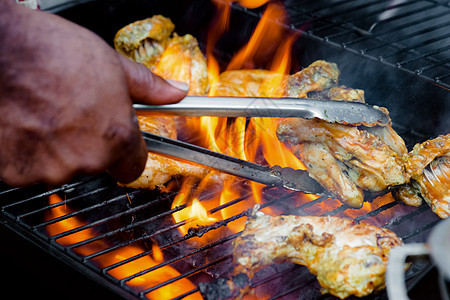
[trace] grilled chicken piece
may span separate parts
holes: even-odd
[[[284,75],[275,73],[270,71],[257,69],[253,70],[234,70],[221,73],[217,85],[215,95],[220,96],[240,96],[263,97],[287,97],[306,98],[308,92],[320,91],[331,87],[336,84],[339,74],[336,64],[327,62],[322,60],[318,60],[302,70],[292,75]]]
[[[292,75],[283,75],[273,76],[264,81],[259,90],[259,96],[266,97],[285,97],[306,98],[309,92],[320,91],[334,86],[338,81],[339,74],[340,74],[336,64],[327,62],[322,60],[319,60],[312,63],[311,65]]]
[[[171,20],[160,15],[156,15],[147,19],[137,21],[124,27],[117,32],[114,39],[114,46],[117,51],[127,57],[135,61],[143,64],[153,70],[160,58],[166,47],[170,37],[175,27]]]
[[[403,164],[402,157],[407,151],[404,141],[390,126],[360,127],[328,123],[320,120],[291,119],[283,119],[278,126],[277,133],[278,138],[289,146],[294,154],[301,159],[307,168],[310,176],[318,181],[321,185],[334,194],[344,203],[354,207],[361,207],[364,199],[364,190],[378,192],[394,185],[399,185],[407,182],[407,176]],[[285,91],[284,95],[301,97],[322,98],[360,102],[364,102],[364,91],[348,88],[344,86],[331,86],[338,81],[339,71],[335,65],[321,61],[317,61],[294,77],[290,77],[288,90],[292,87],[293,91]],[[293,80],[299,81],[296,85]],[[308,83],[306,89],[304,82]]]
[[[207,95],[209,91],[209,85],[206,60],[198,46],[198,42],[193,36],[189,34],[182,36],[174,35],[174,37],[169,40],[166,48],[153,71],[157,74],[166,79],[170,79],[187,82],[190,87],[188,95]]]
[[[116,50],[132,60],[143,64],[157,74],[166,79],[171,79],[187,82],[190,86],[189,95],[207,95],[209,90],[209,84],[207,71],[206,60],[198,46],[197,40],[191,35],[178,36],[174,31],[175,26],[171,20],[160,15],[156,15],[151,18],[135,22],[126,26],[118,31],[114,39],[114,43]]]
[[[335,217],[303,217],[290,215],[271,217],[260,212],[256,212],[248,219],[243,234],[234,240],[233,260],[235,267],[234,274],[245,273],[251,278],[253,274],[263,267],[274,263],[291,262],[307,266],[311,273],[316,275],[324,293],[328,293],[344,299],[352,294],[361,297],[384,288],[384,276],[387,264],[389,251],[393,248],[402,244],[402,240],[389,230],[371,225],[363,224],[357,224],[352,220]]]
[[[214,96],[227,96],[234,97],[241,96],[256,97],[260,96],[259,90],[263,82],[268,78],[272,76],[276,76],[274,73],[266,70],[256,69],[252,70],[238,70],[226,71],[220,74],[219,79],[216,85],[215,89]]]
[[[162,186],[173,177],[178,175],[191,176],[202,178],[210,172],[210,169],[198,165],[182,162],[152,153],[148,153],[146,165],[144,170],[140,177],[133,182],[122,185],[125,186],[135,188],[154,189]],[[168,117],[146,116],[138,116],[139,124],[141,130],[167,137],[175,139],[177,136],[175,125],[172,118]]]
[[[277,132],[278,138],[289,145],[296,156],[300,158],[307,168],[310,176],[348,205],[355,207],[361,207],[364,199],[363,190],[380,191],[388,187],[405,183],[407,178],[402,159],[402,154],[406,152],[403,140],[390,128],[371,129],[373,133],[368,130],[352,126],[328,123],[320,120],[308,120],[291,118],[283,120],[278,127]]]
[[[345,86],[339,86],[321,91],[308,92],[308,98],[329,99],[344,101],[349,101],[356,102],[365,103],[364,91],[359,89],[348,88]]]
[[[422,204],[422,197],[436,214],[441,218],[447,218],[450,214],[450,134],[439,136],[436,138],[414,146],[413,150],[405,156],[405,164],[408,175],[411,176],[411,181],[395,190],[393,194],[395,198],[411,206],[418,206]]]
[[[200,50],[196,39],[190,35],[180,36],[173,32],[175,27],[171,20],[160,15],[132,23],[119,30],[115,36],[114,43],[116,50],[127,57],[150,68],[153,72],[165,78],[183,81],[190,85],[189,95],[204,95],[208,93],[209,87],[206,64],[206,60]],[[175,175],[190,175],[202,178],[208,174],[211,170],[197,165],[179,161],[150,153],[149,152],[145,169],[139,178],[125,186],[136,188],[154,189],[163,185]],[[174,139],[177,138],[176,124],[177,118],[171,117],[139,116],[139,123],[142,130]]]

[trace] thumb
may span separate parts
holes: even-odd
[[[190,86],[186,83],[180,81],[170,80],[166,80],[150,71],[148,68],[141,64],[136,63],[119,54],[117,54],[126,78],[130,96],[134,102],[138,102],[155,105],[169,104],[178,102],[186,96]]]

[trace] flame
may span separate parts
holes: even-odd
[[[187,118],[186,123],[187,131],[196,138],[197,143],[201,146],[217,152],[225,154],[249,161],[262,163],[271,166],[277,165],[299,169],[305,169],[300,160],[277,139],[276,132],[279,119],[271,118],[252,118],[249,122],[245,117],[231,119],[216,117]],[[269,97],[280,97],[276,92],[283,83],[290,70],[291,60],[291,48],[298,35],[293,34],[287,35],[283,23],[287,18],[287,14],[280,3],[268,3],[261,19],[248,42],[231,60],[226,70],[236,70],[246,68],[253,68],[263,62],[272,74],[261,85],[260,94]],[[213,199],[199,201],[205,187],[211,176],[220,176],[213,172],[200,182],[193,179],[188,179],[184,181],[177,196],[172,205],[172,209],[185,205],[186,207],[172,214],[176,223],[185,222],[178,228],[182,234],[186,235],[190,227],[207,225],[220,220],[229,218],[241,212],[251,208],[257,203],[262,203],[262,185],[252,181],[244,188],[237,188],[240,181],[236,178],[229,176],[223,179],[223,183],[220,194]],[[206,54],[208,66],[208,77],[210,81],[210,96],[218,96],[217,84],[220,79],[220,70],[219,65],[213,54],[215,46],[221,35],[225,33],[229,27],[230,10],[232,2],[236,2],[248,8],[260,7],[269,1],[252,0],[229,1],[213,1],[217,7],[218,14],[209,30],[206,48]],[[245,218],[240,218],[228,224],[226,230],[237,232],[244,229]],[[208,207],[214,208],[220,205],[224,207],[219,213],[212,216],[208,213]],[[248,194],[247,199],[231,203],[229,202]],[[267,207],[265,213],[271,213],[271,209]],[[203,237],[203,243],[207,240]]]
[[[267,61],[267,55],[269,50],[274,51],[274,46],[281,45],[280,48],[285,50],[285,32],[282,27],[282,22],[286,19],[287,15],[282,5],[275,3],[270,3],[267,7],[265,11],[246,46],[243,47],[232,59],[227,68],[227,70],[248,69],[253,69],[255,66],[257,61]],[[274,20],[280,21],[281,23],[275,23]]]
[[[179,227],[180,232],[185,236],[188,232],[189,227],[204,226],[214,223],[217,219],[209,214],[208,211],[198,199],[197,197],[192,198],[193,192],[198,193],[205,189],[205,186],[202,187],[199,185],[196,191],[194,187],[196,179],[192,178],[186,178],[183,182],[180,190],[174,200],[172,204],[172,209],[182,206],[189,203],[191,204],[182,209],[173,213],[173,217],[176,223],[185,222],[187,223]],[[204,183],[208,183],[208,179],[201,181]],[[210,206],[214,205],[213,202]]]
[[[109,274],[120,280],[134,275],[145,270],[156,266],[164,261],[163,254],[157,245],[153,244],[152,248],[153,256],[147,255],[142,256],[108,271]],[[150,288],[180,275],[180,273],[170,266],[163,266],[126,281],[128,285],[140,291]],[[131,258],[135,257],[145,252],[144,249],[136,246],[128,245],[103,254],[92,259],[100,268],[104,268],[125,260]],[[176,297],[194,289],[195,285],[187,279],[183,278],[146,294],[149,299],[167,299]],[[86,225],[85,222],[76,217],[70,217],[46,226],[49,236],[53,236]],[[55,240],[60,244],[66,246],[75,244],[95,237],[99,235],[94,229],[88,228],[60,238]],[[110,245],[104,240],[100,239],[90,243],[74,248],[74,252],[80,255],[86,256],[110,248]],[[52,207],[47,213],[47,219],[50,220],[72,213],[72,210],[63,205]],[[63,201],[58,195],[54,194],[49,197],[49,204],[57,204]],[[202,299],[201,294],[198,292],[187,297],[189,299]]]
[[[237,2],[242,6],[251,9],[257,8],[261,6],[262,6],[268,2],[270,1],[268,0],[237,0]]]
[[[210,216],[209,215],[207,211],[204,207],[199,201],[198,199],[194,199],[191,206],[189,207],[190,211],[189,212],[189,216],[190,218],[198,220],[198,223],[204,224],[206,225],[211,223],[217,220],[217,219]]]

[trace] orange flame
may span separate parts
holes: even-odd
[[[176,223],[185,222],[187,223],[179,227],[180,232],[185,236],[188,232],[189,227],[204,226],[214,223],[217,219],[209,214],[208,211],[198,199],[198,198],[192,196],[192,193],[200,193],[205,188],[200,185],[194,190],[196,179],[188,178],[184,180],[180,190],[174,200],[172,204],[172,209],[176,208],[185,204],[191,204],[180,210],[173,213],[173,217]],[[208,179],[201,181],[204,183],[208,183]],[[209,206],[215,205],[212,202]]]
[[[119,280],[127,278],[145,270],[156,266],[164,261],[162,252],[156,244],[152,245],[153,253],[153,257],[146,255],[109,270],[108,273]],[[167,281],[180,275],[180,273],[170,266],[163,266],[127,281],[127,284],[139,291],[141,291]],[[130,245],[111,251],[92,259],[96,263],[102,268],[110,266],[114,264],[139,255],[145,252],[145,249],[135,246]],[[146,294],[149,299],[169,299],[186,293],[195,288],[194,284],[186,278],[183,278]],[[54,236],[85,225],[86,223],[76,217],[70,217],[46,226],[46,229],[49,235]],[[55,240],[60,244],[66,246],[90,239],[99,235],[94,229],[88,228],[63,237]],[[101,239],[90,243],[74,248],[74,252],[86,256],[109,248],[108,243]],[[72,211],[64,205],[54,207],[47,212],[47,219],[50,220],[67,215]],[[57,204],[63,201],[59,196],[54,194],[49,197],[50,204]],[[188,296],[188,299],[203,299],[198,291],[197,293]]]
[[[269,0],[237,0],[238,3],[242,6],[250,9],[257,8],[269,2]]]
[[[204,139],[198,142],[200,146],[245,160],[267,164],[271,166],[277,165],[299,169],[306,169],[298,158],[279,141],[276,135],[278,120],[273,118],[252,118],[249,123],[245,117],[231,119],[215,117],[201,117],[199,118],[189,118],[186,123],[189,132]],[[260,90],[261,95],[271,97],[279,97],[273,92],[278,90],[290,69],[291,48],[297,36],[292,34],[287,36],[283,21],[287,20],[287,15],[282,5],[275,3],[269,3],[261,19],[248,42],[232,59],[226,70],[236,70],[246,68],[252,68],[263,60],[272,72],[267,71],[270,75],[261,83],[265,90]],[[237,178],[227,177],[224,181],[221,194],[209,202],[203,201],[198,203],[198,198],[202,192],[202,187],[206,186],[210,176],[206,176],[199,184],[196,180],[186,180],[173,203],[172,208],[187,204],[192,205],[174,213],[175,222],[187,222],[179,228],[183,236],[187,233],[190,226],[206,225],[221,219],[226,219],[252,207],[257,203],[261,203],[262,185],[251,181],[246,189],[236,189]],[[233,1],[214,1],[218,9],[218,15],[209,31],[206,50],[210,83],[210,96],[221,96],[217,86],[220,81],[219,66],[213,55],[213,50],[220,36],[228,30],[231,2],[238,2],[243,6],[250,8],[261,6],[269,1],[251,0]],[[210,208],[222,205],[226,206],[216,217],[206,214],[207,208],[198,211],[193,205],[202,207],[208,203],[216,203]],[[236,232],[242,230],[244,226],[245,218],[241,218],[227,225],[227,229]],[[245,201],[241,201],[228,206],[226,204],[242,196],[243,192],[252,194]],[[271,63],[267,61],[268,53],[273,59]],[[266,213],[271,213],[270,209],[266,207]]]
[[[290,46],[293,42],[293,38],[286,39],[285,31],[282,24],[286,20],[287,15],[282,5],[275,3],[270,3],[267,7],[260,21],[254,31],[249,41],[232,59],[227,68],[227,70],[247,69],[253,69],[256,65],[255,61],[267,61],[267,54],[274,51],[278,52],[279,59],[274,61],[278,64],[280,64],[278,60],[282,57],[288,60],[286,64],[286,69],[289,62],[290,55],[283,55],[282,52],[289,52]]]

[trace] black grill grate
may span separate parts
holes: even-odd
[[[147,293],[159,290],[177,280],[189,279],[196,286],[174,299],[180,299],[198,292],[197,284],[225,274],[231,266],[231,241],[240,234],[229,231],[207,244],[196,245],[192,243],[200,236],[221,230],[233,222],[245,218],[250,213],[250,209],[206,227],[193,228],[183,237],[177,230],[187,222],[173,223],[172,214],[183,209],[185,205],[171,209],[170,205],[176,193],[159,194],[153,191],[134,190],[118,187],[115,182],[106,176],[84,178],[49,192],[45,187],[39,186],[24,189],[10,188],[0,183],[0,222],[68,264],[126,298],[144,298]],[[318,52],[319,59],[331,49],[338,49],[336,57],[342,57],[341,53],[355,54],[364,60],[374,62],[370,66],[384,66],[432,83],[430,86],[450,87],[449,59],[450,55],[449,19],[450,6],[440,1],[369,1],[360,0],[344,1],[293,1],[284,1],[291,18],[290,29],[299,31],[311,41],[318,41],[307,54]],[[337,200],[322,198],[301,202],[295,200],[299,194],[269,188],[265,190],[263,207],[276,208],[280,214],[349,216],[361,222],[377,223],[394,231],[407,242],[424,242],[430,230],[439,220],[426,205],[417,208],[406,207],[391,200],[373,199],[373,210],[354,210],[342,205]],[[421,141],[446,128],[445,98],[432,97],[436,103],[433,107],[422,94],[414,93],[418,98],[411,102],[408,93],[401,91],[396,94],[391,84],[374,82],[378,89],[388,92],[369,103],[387,106],[391,112],[392,119],[399,122],[395,129],[406,140],[409,150],[414,143]],[[257,293],[272,290],[272,299],[312,299],[320,297],[318,282],[305,268],[290,263],[267,268],[250,283]],[[144,10],[141,4],[147,1],[127,1],[126,7],[138,2],[138,12],[109,29],[112,34],[123,25],[140,18],[144,12],[161,13],[178,21],[177,27],[200,37],[206,25],[202,24],[197,35],[194,28],[183,27],[187,19],[172,17],[173,7],[166,3]],[[157,244],[164,254],[165,261],[136,271],[120,279],[111,276],[111,271],[154,254],[151,244]],[[131,280],[167,266],[175,267],[179,275],[141,290],[130,285]],[[134,246],[143,250],[131,256],[104,266],[99,265],[98,259],[115,251]],[[46,227],[74,217],[84,222],[77,228],[49,237]],[[110,12],[116,18],[123,10],[122,1],[98,1],[101,5],[97,12]],[[84,231],[94,231],[95,235],[69,245],[60,244],[61,239]],[[345,81],[349,86],[365,89],[368,96],[374,95],[376,91],[366,84],[374,81],[374,77],[360,80],[356,83]],[[50,220],[44,219],[47,213],[58,206],[70,208],[69,214]],[[260,18],[259,10],[247,10],[233,4],[234,10],[244,14],[244,19],[251,17]],[[411,112],[407,119],[398,119],[405,111],[389,106],[395,102],[407,105]],[[96,243],[108,245],[82,256],[79,249]],[[211,209],[211,213],[221,210],[230,205],[250,201],[245,195],[227,204]],[[49,204],[48,197],[55,193],[65,200],[61,203]],[[425,268],[418,264],[408,271],[411,279]],[[105,18],[94,13],[103,27]],[[371,296],[376,299],[386,299],[386,294]],[[391,214],[389,218],[380,223],[384,214]],[[345,63],[336,61],[340,67],[346,68]],[[418,129],[425,129],[425,135],[418,133]],[[359,61],[351,65],[366,66]],[[353,73],[342,69],[342,75]],[[74,16],[80,16],[79,11],[75,10]],[[112,16],[108,14],[106,20],[110,21]],[[320,299],[333,298],[322,295]],[[86,4],[88,11],[93,7]],[[327,210],[319,210],[326,205]],[[209,16],[212,12],[205,9]]]
[[[414,1],[399,0],[393,1],[374,1],[355,0],[351,1],[286,1],[286,6],[291,18],[291,27],[312,38],[317,39],[328,44],[360,55],[409,73],[446,88],[450,88],[450,7],[448,1]]]
[[[87,178],[51,191],[44,191],[42,187],[34,187],[30,189],[10,189],[4,186],[0,193],[2,206],[1,219],[8,226],[43,248],[51,249],[51,253],[94,278],[105,286],[112,286],[124,296],[145,299],[147,294],[181,279],[188,279],[196,285],[200,282],[207,282],[217,276],[226,275],[231,265],[231,241],[241,233],[229,232],[206,244],[196,245],[192,242],[195,238],[224,228],[227,224],[250,214],[251,208],[224,220],[205,227],[193,228],[184,236],[178,233],[178,228],[187,222],[174,223],[171,214],[184,208],[185,204],[170,210],[170,204],[176,194],[118,188],[113,180],[106,176]],[[431,228],[439,220],[426,205],[418,208],[405,207],[391,199],[386,201],[379,198],[372,201],[373,210],[358,210],[342,205],[337,200],[321,197],[312,201],[304,200],[298,202],[299,193],[272,188],[265,188],[263,208],[274,208],[282,214],[350,216],[361,222],[375,223],[393,230],[407,242],[424,242]],[[261,293],[266,292],[268,286],[273,292],[273,299],[302,295],[319,296],[319,287],[313,276],[305,268],[291,264],[285,264],[278,266],[270,267],[252,281],[250,286]],[[151,243],[156,243],[163,252],[165,260],[149,267],[144,267],[122,278],[115,278],[110,271],[153,254]],[[130,280],[170,265],[177,269],[180,274],[141,290],[130,285]],[[98,258],[131,246],[140,248],[144,250],[106,266],[99,265]],[[75,218],[83,222],[79,227],[49,237],[46,227]],[[72,244],[65,245],[61,239],[88,230],[94,231],[96,236],[90,236]],[[50,220],[44,218],[49,211],[58,208],[71,208],[67,214]],[[78,250],[98,242],[108,245],[84,256]],[[249,195],[245,195],[227,204],[211,209],[210,214],[243,201],[249,201]],[[48,204],[48,197],[55,192],[65,201],[53,204]],[[198,288],[194,288],[176,297],[181,298],[198,292]],[[420,269],[412,268],[409,275],[414,277]],[[395,210],[395,214],[388,218],[380,216]],[[288,284],[279,284],[288,278],[297,278],[294,282],[287,280]],[[383,299],[383,294],[375,296],[375,299]],[[274,285],[283,288],[274,289]],[[387,220],[380,224],[381,219]]]

